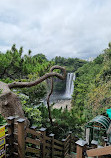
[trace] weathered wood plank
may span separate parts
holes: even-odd
[[[18,132],[18,123],[14,123],[14,131]]]
[[[68,144],[69,146],[70,139],[66,142],[65,142],[64,146],[67,147]]]
[[[63,145],[63,142],[62,142],[58,140],[54,139],[54,142],[58,144],[59,145]]]
[[[33,153],[40,154],[40,149],[28,147],[26,147],[26,152],[27,152]]]
[[[50,157],[53,158],[54,156],[54,135],[56,135],[52,133],[49,135],[51,139],[51,152]]]
[[[41,132],[32,130],[33,129],[27,128],[26,129],[26,133],[29,133],[36,136],[40,137],[41,136]]]
[[[65,141],[66,142],[70,139],[70,135],[68,135]]]
[[[38,139],[34,139],[27,137],[25,142],[37,145],[40,145],[40,140]]]
[[[54,144],[54,149],[64,150],[62,149],[64,148],[56,145],[55,145]]]
[[[46,144],[45,135],[46,137],[46,128],[41,128],[40,130],[42,134],[42,137],[40,138],[41,142],[41,158],[45,158],[45,154]]]
[[[107,146],[105,147],[99,148],[88,150],[87,151],[87,155],[90,156],[101,156],[111,154],[111,146]]]
[[[47,153],[51,153],[51,150],[45,149],[46,154]]]
[[[45,139],[49,141],[51,141],[51,138],[47,136],[45,136]]]
[[[14,152],[12,153],[16,156],[18,156],[18,153]]]
[[[62,151],[54,151],[54,157],[56,155],[60,155],[61,156],[62,155]]]
[[[23,158],[25,158],[25,128],[24,130],[25,123],[25,119],[19,119],[18,121],[17,119],[18,125],[18,157]]]
[[[83,158],[83,147],[79,146],[78,144],[77,146],[77,158]]]
[[[26,156],[24,157],[27,158],[36,158],[38,157]]]
[[[65,146],[65,154],[68,150],[69,151],[70,144],[67,144],[67,146]]]
[[[12,133],[14,134],[14,138],[18,139],[18,133],[14,133],[16,132]]]
[[[47,143],[46,142],[46,147],[51,147],[51,144]]]

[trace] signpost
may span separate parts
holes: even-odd
[[[0,129],[0,158],[5,158],[6,153],[5,142],[5,126],[1,126]]]

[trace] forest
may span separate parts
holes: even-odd
[[[37,54],[33,56],[30,49],[27,54],[23,55],[24,54],[23,47],[17,49],[15,43],[12,47],[11,50],[9,50],[5,53],[0,52],[0,81],[7,83],[11,83],[15,81],[21,82],[32,81],[40,77],[49,72],[51,66],[55,65],[59,65],[65,67],[67,72],[76,72],[76,79],[74,82],[74,88],[71,105],[72,107],[69,112],[67,108],[63,110],[62,109],[54,109],[52,104],[50,105],[51,109],[51,113],[53,121],[53,126],[51,126],[48,115],[48,110],[46,105],[41,100],[46,96],[50,88],[46,81],[43,82],[36,86],[29,88],[16,89],[11,90],[18,95],[21,100],[22,105],[25,115],[30,121],[30,125],[37,125],[39,129],[41,127],[46,127],[48,132],[56,133],[56,137],[60,139],[65,135],[67,135],[68,130],[74,131],[75,135],[80,136],[83,131],[84,124],[95,116],[99,114],[105,114],[107,108],[110,108],[111,102],[111,96],[110,91],[111,87],[111,83],[110,79],[111,75],[111,44],[109,43],[108,49],[105,49],[103,54],[101,54],[92,61],[89,62],[81,59],[75,58],[66,58],[58,56],[51,60],[48,60],[44,54]],[[54,90],[59,92],[63,90],[64,86],[64,82],[58,82],[54,78]],[[0,124],[5,124],[5,119],[0,114]],[[0,89],[0,93],[2,93],[2,89]],[[60,70],[56,70],[57,73]]]
[[[0,81],[4,82],[5,83],[11,83],[15,81],[17,82],[21,82],[32,81],[40,77],[49,72],[50,68],[54,65],[58,65],[66,67],[65,68],[68,73],[71,67],[71,72],[75,72],[78,68],[79,67],[83,66],[83,64],[88,63],[84,60],[83,60],[76,58],[68,58],[68,59],[61,57],[56,57],[53,59],[49,61],[44,54],[37,54],[33,56],[32,56],[31,51],[30,49],[26,55],[23,55],[23,47],[21,47],[18,51],[15,44],[14,44],[11,49],[6,51],[8,52],[4,53],[0,52]],[[56,137],[60,137],[66,133],[67,135],[67,131],[68,131],[74,127],[73,122],[71,123],[74,114],[72,111],[72,115],[66,108],[64,112],[62,109],[55,109],[51,108],[52,119],[56,121],[54,121],[54,125],[53,128],[50,124],[48,116],[48,110],[46,106],[41,102],[43,98],[47,96],[47,93],[50,89],[50,84],[49,84],[45,81],[38,85],[30,88],[15,89],[11,90],[18,95],[21,100],[23,110],[24,110],[25,115],[30,121],[31,126],[37,124],[38,128],[42,127],[46,127],[50,130],[54,131],[59,134],[61,132],[56,132],[56,130],[62,130],[61,135]],[[54,80],[54,90],[58,92],[62,91],[66,88],[64,86],[65,80],[63,83],[59,80]],[[1,123],[5,123],[1,115]],[[50,106],[53,107],[53,104]],[[56,70],[57,72],[60,70]],[[1,88],[1,92],[2,94],[2,90]]]
[[[88,63],[84,65],[76,71],[76,80],[74,84],[75,86],[72,98],[72,105],[77,114],[77,118],[80,122],[80,124],[83,124],[94,117],[101,114],[106,115],[106,109],[110,108],[111,106],[111,45],[109,42],[108,48],[105,49],[104,52],[97,57],[91,62]]]

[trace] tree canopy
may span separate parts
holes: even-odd
[[[74,85],[73,100],[72,99],[73,110],[74,108],[77,115],[77,116],[81,123],[82,124],[86,122],[96,116],[101,114],[105,114],[106,113],[106,109],[111,107],[111,90],[110,92],[111,86],[111,47],[105,49],[103,54],[101,54],[91,62],[88,63],[84,65],[76,71],[76,79],[74,83],[75,87]]]

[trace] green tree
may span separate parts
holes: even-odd
[[[78,119],[81,123],[81,125],[96,116],[101,114],[105,113],[107,108],[110,108],[111,104],[110,90],[111,84],[111,80],[110,82],[111,76],[111,49],[110,47],[106,49],[105,49],[103,54],[101,54],[91,62],[88,63],[84,65],[76,71],[76,80],[74,84],[73,100],[72,101],[73,108],[75,112],[79,116]]]

